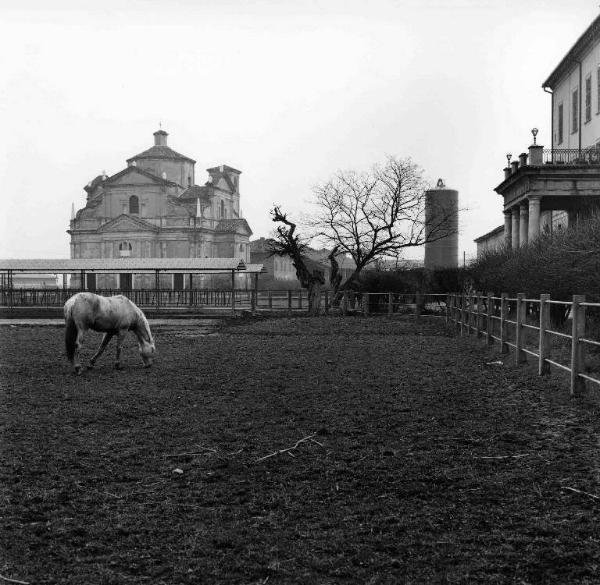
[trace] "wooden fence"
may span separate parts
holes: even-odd
[[[475,334],[478,338],[484,336],[489,346],[499,341],[502,353],[509,353],[510,349],[514,350],[515,364],[526,362],[529,355],[537,359],[539,376],[548,374],[552,367],[568,372],[570,376],[570,389],[571,395],[584,388],[586,381],[600,386],[600,379],[589,375],[586,362],[587,353],[590,348],[600,348],[600,342],[586,337],[586,326],[592,322],[588,317],[588,311],[593,310],[599,313],[600,303],[586,302],[583,295],[574,295],[571,301],[563,301],[551,300],[550,295],[544,293],[539,299],[527,298],[522,292],[511,299],[507,293],[498,297],[491,294],[474,293],[470,294],[449,294],[446,303],[446,321],[455,325],[461,335]],[[552,305],[561,309],[564,315],[568,314],[571,321],[570,333],[553,329],[550,317]],[[554,340],[558,340],[563,350],[561,357],[566,358],[568,365],[550,357]],[[534,351],[526,342],[529,332],[535,332]]]
[[[176,309],[228,308],[234,310],[302,311],[308,308],[307,291],[300,289],[293,290],[219,289],[192,289],[170,290],[149,288],[125,290],[117,289],[99,289],[93,292],[106,296],[124,294],[141,308]],[[336,302],[335,310],[340,310],[344,313],[355,312],[372,313],[376,312],[393,313],[403,310],[415,310],[428,303],[434,303],[439,312],[446,301],[446,295],[426,295],[383,293],[355,293],[347,290]],[[0,307],[10,308],[35,308],[62,307],[68,298],[77,293],[79,289],[60,289],[56,288],[30,289],[0,288]],[[327,314],[333,309],[334,300],[332,291],[321,291],[321,310]]]

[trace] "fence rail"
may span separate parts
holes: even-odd
[[[600,386],[600,379],[590,374],[586,360],[589,348],[600,347],[600,341],[586,337],[586,327],[589,323],[587,309],[600,309],[600,303],[586,302],[583,295],[574,295],[571,301],[554,301],[545,293],[538,299],[527,298],[521,293],[512,298],[507,293],[498,297],[491,294],[474,293],[470,294],[449,294],[446,303],[446,321],[454,324],[462,336],[474,333],[479,337],[485,335],[487,345],[493,345],[495,341],[500,343],[502,353],[508,353],[511,347],[514,351],[515,364],[525,363],[528,355],[537,358],[539,375],[547,375],[552,367],[568,372],[570,376],[570,390],[571,394],[584,389],[586,381]],[[551,329],[551,306],[567,311],[571,323],[570,334]],[[570,346],[567,357],[568,365],[550,357],[552,338],[566,340]],[[527,331],[537,331],[535,342],[536,351],[526,346],[526,335]],[[538,322],[533,325],[529,320]]]
[[[308,306],[307,292],[301,289],[291,290],[267,290],[245,289],[228,290],[218,289],[199,289],[165,290],[152,288],[127,290],[115,289],[98,289],[93,291],[104,296],[124,294],[140,307],[145,308],[176,309],[213,307],[251,310],[285,310],[289,311],[306,310]],[[326,313],[333,309],[334,301],[343,313],[359,311],[366,314],[380,312],[393,313],[403,310],[429,309],[444,313],[446,295],[424,295],[387,293],[358,293],[347,291],[338,299],[334,299],[332,291],[322,291],[320,301],[322,310]],[[0,288],[0,307],[17,308],[46,307],[62,307],[69,297],[77,293],[78,289],[28,289]]]

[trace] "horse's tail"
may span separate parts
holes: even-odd
[[[64,307],[64,313],[66,325],[65,334],[65,340],[66,352],[68,359],[72,361],[74,359],[76,347],[76,340],[78,332],[72,314],[73,304],[72,299],[69,299]]]
[[[75,355],[77,334],[77,327],[72,319],[68,319],[66,324],[65,337],[65,341],[67,358],[72,361]]]

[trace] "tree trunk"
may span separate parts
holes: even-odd
[[[321,282],[317,280],[311,283],[308,288],[308,312],[309,316],[315,316],[319,315],[320,311],[321,301]]]

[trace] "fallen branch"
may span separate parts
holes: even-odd
[[[3,580],[7,582],[20,584],[23,585],[29,585],[29,583],[24,581],[13,579],[0,575],[0,580]]]
[[[187,452],[175,454],[170,454],[164,456],[167,458],[175,458],[189,456],[196,456],[203,455],[207,452],[205,451],[201,452]]]
[[[280,454],[287,453],[293,456],[292,451],[298,448],[299,445],[305,442],[310,441],[320,444],[312,438],[317,434],[314,433],[297,441],[294,446],[284,449],[279,450],[258,459],[254,462],[260,462],[267,459]]]
[[[525,453],[523,454],[510,455],[502,456],[489,456],[473,457],[476,459],[493,459],[498,460],[502,459],[517,458],[525,457],[529,455],[529,453]]]
[[[561,486],[561,489],[569,490],[570,491],[583,495],[587,496],[593,499],[600,500],[600,496],[574,488],[567,486]]]
[[[207,452],[218,454],[217,449],[206,447],[201,446],[203,445],[194,445],[203,451],[195,452],[184,452],[176,454],[169,454],[164,456],[167,458],[174,458],[188,456],[194,456],[203,455]]]

